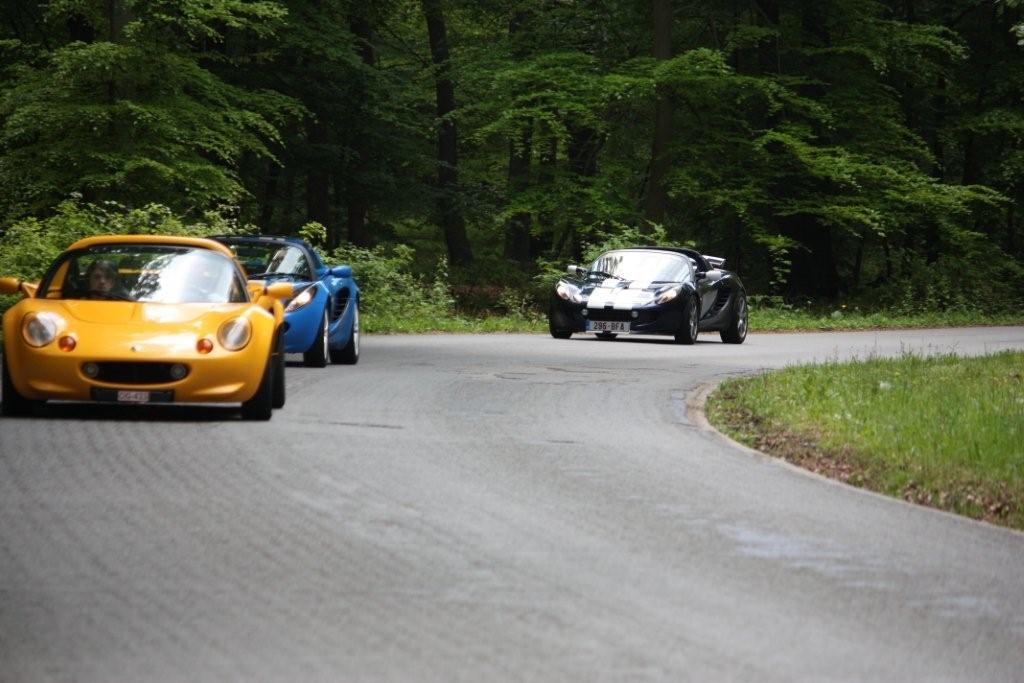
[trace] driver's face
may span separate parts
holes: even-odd
[[[93,291],[108,292],[113,288],[113,279],[110,273],[104,269],[98,268],[89,275],[89,289]]]

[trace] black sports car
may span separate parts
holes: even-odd
[[[613,339],[620,333],[671,335],[681,344],[694,344],[700,331],[718,331],[723,342],[739,344],[746,340],[748,312],[745,290],[738,276],[722,268],[725,259],[702,255],[693,249],[670,247],[639,247],[613,250],[600,255],[587,270],[570,264],[567,276],[559,280],[552,295],[549,313],[549,329],[554,338],[567,339],[576,332],[596,332],[599,339]]]

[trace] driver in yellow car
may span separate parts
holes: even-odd
[[[108,298],[113,294],[118,275],[116,266],[110,260],[96,260],[89,265],[86,271],[87,295],[100,298]]]

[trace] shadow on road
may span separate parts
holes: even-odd
[[[50,419],[104,421],[192,422],[239,421],[241,417],[238,406],[226,405],[162,405],[156,404],[148,405],[54,403],[50,402],[36,409],[31,419],[45,418]]]
[[[576,337],[575,334],[571,341],[581,341],[598,342],[606,344],[611,344],[625,342],[625,343],[679,346],[686,346],[676,342],[672,337],[666,336],[665,337],[653,336],[642,337],[638,336],[620,336],[613,340],[601,339],[591,335],[586,337],[582,336]],[[721,344],[719,340],[705,339],[698,338],[695,343],[696,345],[709,344]]]

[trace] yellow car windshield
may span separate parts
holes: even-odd
[[[105,244],[64,254],[54,265],[40,290],[42,297],[65,299],[82,299],[176,304],[189,303],[235,303],[248,301],[245,283],[233,262],[224,255],[206,249],[183,246],[157,245]]]

